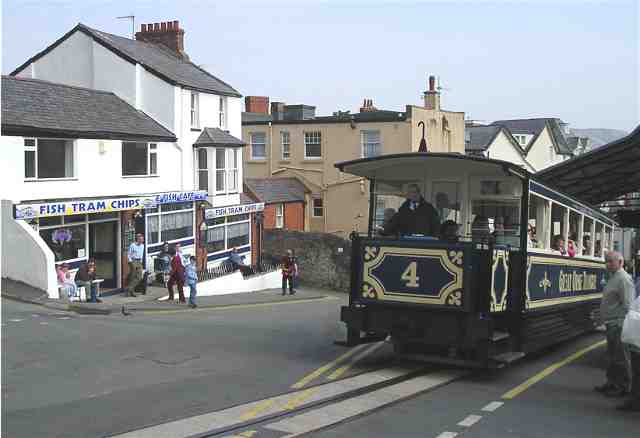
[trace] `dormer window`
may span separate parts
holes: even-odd
[[[191,128],[200,128],[199,117],[199,94],[196,92],[192,92],[191,95],[190,113],[191,115]]]

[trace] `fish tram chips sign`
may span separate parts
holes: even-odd
[[[205,210],[205,219],[212,219],[216,218],[244,214],[255,213],[264,210],[265,203],[256,203],[252,204],[249,204],[232,206],[213,208]]]
[[[43,217],[60,216],[93,213],[102,213],[135,209],[154,208],[162,204],[166,204],[207,200],[207,191],[191,191],[189,192],[169,192],[133,197],[65,201],[33,204],[20,204],[15,206],[15,219],[31,219]]]

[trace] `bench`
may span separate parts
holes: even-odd
[[[87,302],[87,294],[84,286],[77,286],[77,296],[68,297],[69,301],[74,302],[76,301],[81,302]],[[104,281],[104,279],[98,279],[98,278],[91,281],[91,283],[96,284],[96,296],[100,298],[100,289],[101,285]],[[59,283],[58,288],[59,296],[61,297],[66,294],[65,289],[65,285],[60,285]],[[75,277],[77,273],[77,269],[70,272],[70,279],[75,282]]]

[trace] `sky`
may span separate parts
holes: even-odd
[[[177,0],[139,0],[117,1],[95,0],[2,0],[2,74],[7,74],[81,22],[103,31],[130,37],[132,23],[115,17],[135,14],[137,30],[141,23],[179,20],[185,31],[185,49],[192,60],[246,95],[262,95],[284,103],[316,105],[318,116],[341,110],[357,111],[364,98],[370,98],[379,109],[403,110],[407,104],[420,105],[429,74],[440,76],[443,109],[465,112],[467,118],[487,122],[508,118],[559,117],[575,128],[610,128],[631,131],[639,124],[639,10],[637,0],[588,1],[584,0],[490,1],[478,0],[424,1],[416,0],[239,0],[231,1]]]

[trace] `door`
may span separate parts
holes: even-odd
[[[94,258],[96,262],[96,277],[104,280],[100,287],[104,289],[112,289],[117,287],[117,263],[118,259],[117,248],[117,231],[118,221],[111,222],[89,223],[89,257]]]

